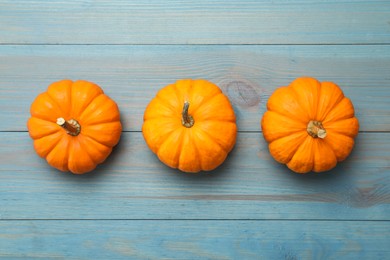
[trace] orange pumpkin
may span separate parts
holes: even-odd
[[[51,84],[48,88],[47,91],[38,95],[32,104],[30,109],[31,117],[28,121],[28,127],[29,133],[34,142],[34,147],[37,153],[40,157],[45,158],[50,165],[62,171],[70,171],[73,173],[80,174],[88,172],[92,170],[106,159],[111,152],[113,148],[119,141],[122,129],[119,110],[116,103],[105,94],[101,88],[97,85],[88,81],[80,80],[74,82],[70,80],[62,80]]]
[[[236,119],[233,109],[228,99],[222,92],[218,86],[206,80],[197,80],[186,79],[180,80],[161,89],[147,107],[144,114],[144,123],[142,129],[143,135],[148,146],[158,157],[165,164],[173,168],[177,168],[185,172],[190,172],[209,171],[214,169],[224,162],[228,154],[233,148],[236,141],[237,130]]]
[[[337,85],[331,82],[320,82],[313,78],[304,77],[294,80],[289,86],[279,88],[272,94],[267,103],[267,110],[264,115],[261,122],[264,138],[269,144],[269,150],[275,160],[286,165],[292,170],[298,173],[306,173],[310,171],[318,172],[327,171],[336,166],[337,162],[343,161],[350,153],[354,145],[354,138],[358,134],[359,124],[354,114],[354,108],[352,103]]]

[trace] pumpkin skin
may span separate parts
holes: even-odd
[[[119,110],[117,104],[105,94],[99,86],[91,82],[83,80],[74,81],[68,80],[63,80],[53,83],[48,87],[47,91],[39,94],[33,102],[30,109],[31,116],[28,121],[27,125],[30,136],[33,140],[35,150],[39,156],[46,159],[49,165],[61,171],[70,171],[76,174],[82,174],[91,171],[108,157],[114,147],[119,141],[122,129]]]
[[[222,92],[218,86],[208,81],[200,79],[195,80],[189,79],[182,79],[159,90],[155,98],[153,98],[146,108],[144,115],[144,121],[142,129],[143,135],[146,142],[149,147],[158,157],[163,163],[170,167],[179,169],[184,172],[190,172],[211,171],[223,163],[229,153],[235,145],[237,132],[236,119],[234,112],[229,100]]]
[[[359,123],[354,114],[354,108],[352,103],[335,83],[329,82],[321,82],[311,77],[301,77],[293,81],[289,86],[278,88],[270,97],[267,104],[267,109],[261,121],[261,126],[265,140],[269,143],[269,151],[275,160],[286,165],[293,171],[298,173],[319,172],[327,171],[335,167],[337,163],[345,160],[352,150],[359,128]]]

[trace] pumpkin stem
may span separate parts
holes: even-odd
[[[188,128],[191,128],[194,124],[195,123],[193,118],[192,116],[188,114],[189,104],[189,102],[187,101],[185,101],[182,113],[182,125]]]
[[[56,123],[60,126],[64,128],[69,135],[76,136],[81,132],[81,127],[79,123],[76,120],[72,119],[71,119],[67,121],[63,118],[58,118]]]
[[[317,121],[315,121],[311,120],[308,124],[307,126],[307,130],[308,134],[314,138],[319,138],[323,139],[325,138],[327,134],[326,131],[321,122]]]

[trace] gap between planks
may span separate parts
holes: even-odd
[[[104,43],[0,43],[0,46],[386,46],[390,45],[390,42],[382,43],[366,43],[360,42],[362,43],[266,43],[262,44],[256,43],[242,43],[238,44],[236,43],[228,44],[230,43],[218,44],[219,43],[214,44],[202,43],[198,44],[190,43],[192,44],[172,43],[161,43],[157,44],[147,43],[141,43],[137,44],[129,43],[114,43],[110,44]]]
[[[0,219],[0,222],[14,221],[14,222],[18,221],[22,222],[27,221],[200,221],[198,222],[207,221],[216,221],[220,222],[221,221],[225,222],[244,221],[268,222],[272,221],[277,222],[309,222],[307,221],[314,222],[390,222],[390,220],[372,219],[374,220],[364,219],[271,219],[273,218],[267,219],[256,219],[246,218],[224,219],[215,219],[217,218],[205,219],[183,218],[182,219],[178,218],[169,219],[159,218],[153,219],[155,218],[136,218],[132,219],[132,218],[125,219],[121,218],[115,219],[95,219],[91,218],[81,219],[74,218],[64,219],[57,218],[51,219],[46,219],[40,218],[38,219]]]

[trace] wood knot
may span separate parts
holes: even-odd
[[[366,208],[374,206],[381,204],[390,204],[390,195],[387,193],[389,186],[384,184],[375,184],[371,186],[357,188],[355,187],[349,189],[346,193],[342,202],[346,204],[351,207],[362,208]]]
[[[232,81],[228,83],[225,85],[226,93],[232,103],[244,108],[247,108],[255,106],[260,103],[260,97],[258,93],[254,87],[248,82],[240,80],[235,80],[237,81]]]

